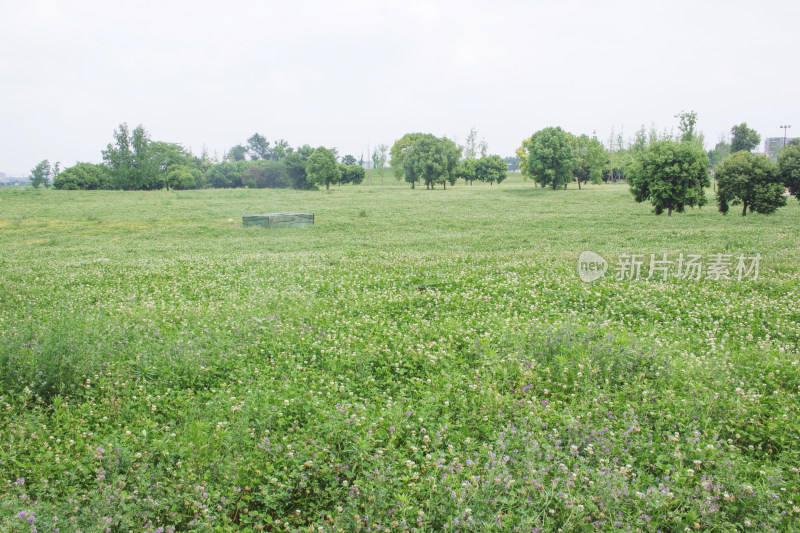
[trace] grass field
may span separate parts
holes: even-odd
[[[0,188],[0,410],[0,531],[223,531],[254,528],[269,531],[681,531],[800,531],[800,203],[793,199],[773,216],[721,216],[711,205],[666,218],[635,202],[625,186],[588,186],[583,190],[545,191],[515,177],[498,186],[475,185],[428,191],[397,185],[387,176],[382,183],[311,192],[282,190],[209,190],[174,192],[78,192]],[[651,253],[671,259],[696,254],[707,268],[719,253],[730,259],[760,257],[758,273],[739,279],[646,279]],[[315,212],[316,226],[278,230],[242,229],[241,215],[281,211]],[[578,275],[578,257],[585,249],[597,252],[611,265],[604,279],[585,284]],[[614,269],[628,253],[644,255],[640,279],[616,279]]]

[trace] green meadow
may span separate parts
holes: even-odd
[[[430,191],[395,183],[389,172],[359,185],[312,191],[255,189],[137,192],[0,189],[0,531],[212,531],[799,531],[800,519],[800,203],[793,199],[773,215],[719,215],[709,190],[709,205],[670,217],[653,215],[650,205],[637,204],[624,184],[554,191],[538,188],[516,175],[499,185],[458,185]],[[242,228],[241,215],[286,211],[314,212],[314,227],[276,229]],[[579,277],[578,256],[592,250],[609,262],[605,276],[589,284]],[[681,257],[696,257],[700,277],[678,276]],[[640,276],[623,267],[631,255],[641,256]],[[651,256],[669,267],[650,276]]]

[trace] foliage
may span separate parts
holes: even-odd
[[[79,163],[74,166],[63,170],[54,180],[54,188],[66,190],[92,190],[107,189],[111,188],[111,181],[106,167],[102,165],[89,163]]]
[[[710,165],[715,171],[718,169],[731,153],[731,145],[723,139],[721,139],[712,150],[709,150],[708,154]]]
[[[781,153],[779,160],[779,169],[782,181],[794,197],[800,201],[800,146],[796,145],[791,145],[784,148]]]
[[[123,123],[114,132],[115,143],[109,143],[103,153],[103,159],[109,170],[109,174],[114,188],[126,190],[146,190],[159,189],[164,186],[163,178],[159,174],[157,164],[152,158],[150,150],[150,137],[142,125],[137,126],[133,131],[129,131],[127,124]]]
[[[225,158],[226,161],[233,162],[243,161],[247,159],[248,148],[240,144],[231,148],[226,155]]]
[[[262,135],[256,132],[251,137],[247,139],[247,152],[253,161],[269,159],[270,153],[270,142]]]
[[[424,138],[427,134],[419,133],[410,133],[404,135],[402,138],[395,141],[390,150],[390,165],[395,176],[398,181],[405,176],[404,163],[405,158],[408,151],[418,140]]]
[[[224,161],[213,166],[210,170],[207,177],[208,183],[211,187],[218,188],[233,188],[243,186],[241,180],[241,171],[234,162]]]
[[[47,159],[40,161],[31,172],[30,183],[34,189],[38,189],[41,186],[50,187],[50,179],[52,172],[52,168],[50,163]]]
[[[285,188],[289,186],[290,181],[286,165],[278,161],[266,160],[260,160],[251,164],[241,172],[241,176],[242,184],[247,187],[254,188]]]
[[[710,185],[708,174],[708,156],[696,143],[661,140],[650,144],[648,148],[636,158],[630,172],[629,181],[631,190],[637,202],[650,201],[659,216],[665,209],[670,217],[673,211],[682,212],[686,206],[692,207],[705,205],[706,199],[703,188]]]
[[[475,180],[479,180],[478,169],[478,160],[474,158],[466,158],[459,161],[454,172],[457,179],[464,179],[466,183],[472,184]]]
[[[446,183],[454,184],[457,178],[456,171],[460,156],[461,149],[452,141],[446,138],[440,138],[427,134],[417,139],[405,154],[403,165],[406,180],[414,188],[417,181],[425,182],[426,188],[432,189],[437,184],[442,184],[446,190]]]
[[[558,127],[549,127],[537,132],[528,139],[523,140],[521,147],[517,149],[517,154],[520,158],[520,169],[525,176],[533,179],[543,187],[550,186],[554,189],[565,187],[572,179],[572,173],[577,158],[573,144],[573,136]]]
[[[573,137],[573,143],[575,154],[575,165],[572,172],[580,188],[581,182],[590,182],[596,184],[602,183],[603,171],[608,167],[608,156],[603,146],[595,136],[591,138],[584,134],[578,137]]]
[[[778,165],[762,154],[755,155],[747,151],[742,150],[734,153],[726,159],[715,175],[718,183],[717,194],[718,209],[723,213],[727,213],[730,205],[742,205],[742,216],[746,216],[748,210],[763,214],[770,214],[775,212],[777,208],[787,205]]]
[[[341,178],[340,183],[358,185],[362,183],[366,176],[366,171],[362,166],[355,164],[348,165],[346,164],[340,164],[339,166],[341,174]]]
[[[800,350],[799,203],[747,222],[706,209],[690,211],[678,221],[645,216],[624,187],[611,185],[547,195],[512,173],[500,189],[477,184],[450,195],[424,194],[393,185],[339,189],[335,194],[269,189],[180,191],[175,193],[98,191],[42,192],[20,187],[3,191],[0,245],[4,276],[0,298],[0,531],[323,531],[643,531],[792,531],[797,529],[797,443],[800,438]],[[612,273],[588,286],[576,275],[575,250],[596,250],[613,265],[621,254],[698,254],[708,257],[762,253],[759,279],[645,279],[615,280]],[[236,214],[298,205],[320,217],[314,227],[279,230],[243,229]]]
[[[731,133],[732,137],[731,144],[731,154],[740,151],[746,151],[750,152],[757,147],[761,139],[759,134],[754,130],[749,128],[746,123],[741,123],[740,125],[736,125],[731,128]]]
[[[697,113],[693,111],[687,112],[683,111],[674,117],[679,119],[679,124],[678,128],[681,134],[679,140],[682,142],[695,142],[698,138],[698,134],[696,130]]]
[[[325,185],[325,189],[329,189],[330,185],[338,183],[341,178],[341,172],[333,152],[323,147],[317,147],[307,160],[305,169],[308,177],[308,181],[318,186]]]
[[[500,183],[506,179],[507,175],[507,165],[503,159],[498,155],[490,155],[481,157],[477,164],[477,175],[479,180],[485,183],[489,183],[491,185],[495,183]]]
[[[306,169],[306,163],[308,159],[314,151],[312,147],[306,144],[294,151],[287,153],[285,163],[292,188],[302,190],[314,188],[314,183],[308,180]]]
[[[353,156],[349,154],[347,154],[342,158],[341,163],[341,164],[349,166],[357,165],[358,164],[358,160]]]

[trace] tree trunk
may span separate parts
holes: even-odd
[[[747,203],[743,202],[743,206],[742,215],[744,217],[746,217],[747,211]]]
[[[668,207],[668,217],[671,217],[672,211],[672,207]]]
[[[412,189],[415,189],[415,182],[412,181]]]
[[[328,181],[326,184],[326,190],[329,190],[329,187],[330,183]]]
[[[443,190],[446,190],[446,182],[447,181],[443,182]]]

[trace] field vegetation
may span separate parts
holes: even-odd
[[[634,203],[628,185],[592,185],[556,191],[535,187],[515,173],[501,183],[413,191],[387,173],[372,172],[360,186],[342,185],[325,190],[231,189],[132,191],[0,190],[0,411],[0,530],[7,531],[484,531],[791,531],[800,528],[800,203],[793,200],[772,215],[722,216],[713,207],[691,208],[670,218],[652,216],[652,206]],[[616,280],[613,265],[622,254],[699,255],[760,256],[758,275],[742,279],[645,278]],[[277,230],[242,228],[241,215],[284,211],[314,212],[315,226]],[[577,259],[587,249],[609,260],[610,272],[592,284],[580,281]]]

